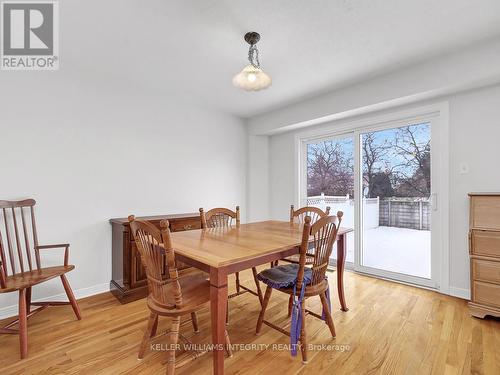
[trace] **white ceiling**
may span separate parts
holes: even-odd
[[[249,117],[319,93],[372,77],[379,74],[453,51],[482,40],[500,35],[500,0],[246,0],[147,0],[75,0],[61,3],[61,69],[84,69],[130,82],[138,87],[153,88],[168,101],[177,95],[242,117]],[[245,65],[248,47],[242,38],[246,31],[257,31],[263,35],[259,44],[261,65],[273,78],[273,86],[266,91],[247,93],[233,87],[230,79]]]

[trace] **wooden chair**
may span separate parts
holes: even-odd
[[[294,205],[291,205],[290,212],[290,224],[297,223],[304,224],[306,216],[311,218],[311,224],[313,224],[320,219],[329,215],[331,207],[327,206],[325,212],[319,208],[311,206],[306,206],[302,207],[297,210],[294,210]],[[307,252],[306,253],[306,259],[305,264],[309,266],[314,262],[314,248],[313,244],[310,244]],[[296,254],[281,260],[290,263],[299,264],[300,260],[300,254]],[[288,309],[288,316],[290,316],[292,307],[293,297],[294,296],[290,296],[289,300]],[[271,266],[273,267],[278,265],[278,261],[274,261],[276,262]]]
[[[19,314],[17,318],[0,329],[1,334],[19,334],[20,340],[20,351],[21,359],[27,358],[28,353],[27,328],[27,319],[50,306],[71,305],[78,320],[82,319],[80,309],[65,274],[76,267],[69,264],[69,244],[39,245],[36,227],[34,209],[36,202],[32,199],[17,201],[0,201],[0,205],[3,215],[0,215],[0,293],[19,292]],[[60,277],[69,302],[31,302],[32,287],[56,277]],[[42,267],[41,263],[40,250],[51,249],[60,248],[65,249],[63,266]],[[32,311],[31,306],[39,306]],[[18,329],[13,328],[17,323]]]
[[[324,217],[329,215],[331,207],[327,206],[325,211],[324,211],[317,207],[307,206],[294,210],[294,205],[291,205],[290,212],[290,223],[297,223],[303,224],[308,215],[311,219],[311,224],[313,224],[320,219]],[[306,265],[312,264],[314,260],[314,247],[310,246],[306,254]],[[299,264],[299,254],[296,254],[281,260],[291,263]]]
[[[236,227],[240,227],[240,207],[236,205],[236,212],[226,208],[215,208],[210,210],[205,213],[203,208],[199,208],[202,228],[214,228],[229,227],[233,224],[233,220],[235,220]],[[236,279],[236,293],[229,295],[228,298],[232,298],[242,294],[248,292],[258,297],[260,304],[262,304],[263,298],[259,282],[257,279],[257,271],[255,267],[252,267],[252,271],[256,287],[256,292],[240,283],[239,276],[239,272],[235,273]],[[226,324],[228,321],[228,316],[226,316]]]
[[[167,375],[173,375],[176,369],[189,361],[197,358],[207,352],[203,350],[196,351],[191,358],[185,358],[177,363],[175,350],[179,337],[188,344],[193,344],[179,332],[181,316],[190,315],[195,333],[198,332],[197,311],[208,306],[210,302],[210,286],[207,273],[200,272],[193,272],[189,270],[177,272],[175,260],[175,253],[172,244],[168,221],[160,221],[160,230],[148,221],[136,220],[132,214],[129,219],[131,229],[146,272],[149,292],[147,303],[150,313],[148,324],[139,349],[138,358],[142,359],[148,344],[156,335],[159,315],[172,318],[171,329],[167,333],[170,337],[166,371]],[[226,330],[226,350],[229,356],[232,356],[229,338]]]
[[[333,246],[335,242],[343,213],[339,211],[336,216],[330,216],[322,217],[311,226],[311,217],[305,216],[302,240],[300,251],[300,262],[298,267],[295,294],[293,287],[279,288],[275,288],[279,291],[290,295],[297,298],[301,290],[304,279],[305,272],[308,271],[310,281],[306,284],[303,299],[299,299],[301,314],[301,328],[299,340],[303,363],[307,363],[307,343],[305,318],[306,312],[311,315],[320,319],[324,318],[320,315],[315,313],[305,308],[306,299],[315,296],[319,296],[321,300],[325,320],[330,330],[332,337],[335,338],[335,330],[329,304],[328,287],[328,281],[325,276]],[[260,333],[263,323],[289,336],[290,333],[268,321],[264,320],[264,315],[270,299],[273,288],[268,285],[266,289],[261,311],[257,323],[256,330],[256,334]],[[311,236],[313,239],[313,243],[315,247],[314,258],[311,269],[306,267],[306,255],[309,248],[309,241]],[[291,264],[287,266],[296,266]]]

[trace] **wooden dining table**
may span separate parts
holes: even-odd
[[[172,233],[172,240],[177,259],[208,273],[210,278],[210,299],[212,338],[214,348],[213,357],[213,373],[217,375],[224,375],[224,358],[225,326],[228,292],[228,275],[254,267],[272,262],[298,253],[302,237],[302,225],[283,221],[262,221],[224,228],[210,228]],[[343,285],[343,277],[346,253],[346,235],[353,229],[341,227],[338,232],[337,243],[337,281],[338,293],[342,310],[347,311]]]

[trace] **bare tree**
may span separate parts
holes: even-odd
[[[380,132],[363,133],[361,142],[362,152],[363,185],[367,190],[366,194],[368,198],[398,196],[430,196],[430,141],[428,135],[424,133],[428,130],[428,125],[421,124]],[[318,195],[322,193],[329,195],[353,195],[354,185],[354,175],[352,147],[347,147],[343,141],[329,140],[308,146],[308,156],[307,181],[308,196]]]
[[[423,129],[417,125],[405,127],[398,129],[394,144],[395,151],[402,161],[392,169],[397,179],[399,195],[408,195],[429,196],[431,191],[430,158],[430,140],[428,136],[421,140],[417,135],[418,131]]]
[[[363,175],[364,185],[368,188],[367,197],[374,198],[378,195],[374,190],[382,190],[380,189],[376,189],[376,183],[380,183],[382,181],[386,181],[390,183],[390,180],[385,178],[381,178],[381,174],[388,174],[387,167],[388,163],[386,159],[388,155],[391,146],[390,142],[386,139],[378,143],[375,137],[375,132],[362,134]],[[385,166],[385,171],[381,168]]]
[[[308,167],[307,171],[308,179],[308,196],[318,195],[322,193],[329,195],[344,195],[348,194],[353,195],[354,184],[353,179],[353,158],[348,153],[341,142],[330,140],[308,146]]]

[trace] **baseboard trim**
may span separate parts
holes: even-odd
[[[92,296],[98,294],[110,291],[109,283],[103,283],[88,287],[79,289],[74,291],[75,297],[79,299]],[[9,306],[0,309],[0,319],[5,319],[10,317],[17,316],[18,312],[18,304]],[[67,301],[67,297],[65,293],[58,294],[40,299],[32,302],[57,301]]]
[[[451,287],[450,285],[449,294],[449,295],[463,299],[468,300],[470,300],[470,289]]]

